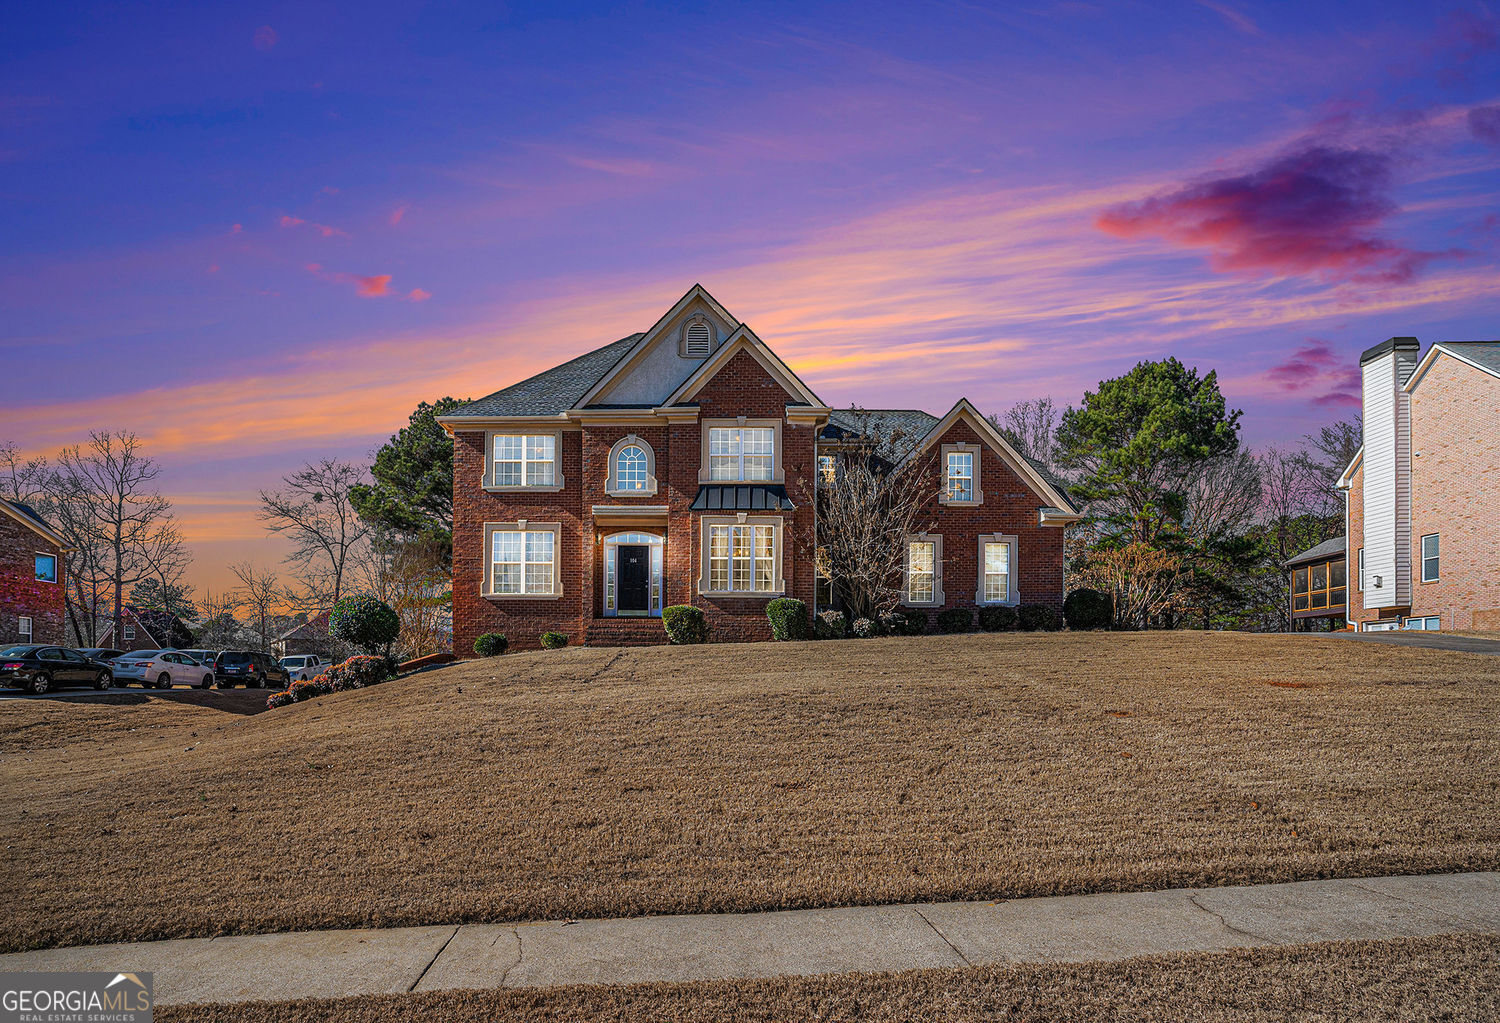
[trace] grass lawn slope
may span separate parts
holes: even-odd
[[[0,829],[6,840],[0,949],[292,929],[763,909],[1052,894],[1500,867],[1500,658],[1312,637],[1171,633],[992,635],[693,648],[581,649],[507,655],[252,716],[260,693],[158,693],[0,703]]]

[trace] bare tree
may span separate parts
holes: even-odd
[[[45,498],[46,491],[46,479],[50,470],[45,458],[39,457],[25,458],[16,444],[8,441],[0,445],[0,498],[29,505],[35,505]]]
[[[1188,482],[1185,492],[1182,521],[1184,534],[1191,540],[1202,541],[1243,532],[1254,520],[1262,500],[1262,482],[1260,466],[1252,452],[1240,450],[1202,463]]]
[[[279,612],[283,605],[283,596],[275,571],[257,569],[249,560],[231,565],[230,570],[240,583],[232,592],[236,606],[246,612],[250,626],[257,634],[261,650],[269,652]]]
[[[390,605],[400,618],[399,648],[404,659],[411,659],[451,648],[451,576],[448,568],[450,549],[439,537],[405,537],[379,529],[360,550],[355,560],[355,577],[362,590]]]
[[[1336,484],[1362,444],[1362,417],[1357,415],[1349,420],[1343,420],[1321,427],[1316,434],[1305,435],[1303,439],[1306,450],[1304,457],[1309,467],[1314,470],[1320,507],[1308,509],[1314,514],[1330,516],[1343,508],[1343,495]]]
[[[910,535],[927,531],[924,516],[935,493],[934,473],[927,460],[908,457],[920,439],[888,423],[878,416],[855,408],[857,428],[846,433],[837,452],[833,472],[820,475],[818,529],[815,555],[819,572],[830,579],[852,618],[875,616],[898,603]]]
[[[1051,472],[1056,471],[1056,429],[1059,412],[1050,396],[1020,401],[1007,410],[1003,416],[990,415],[989,419],[1012,446],[1022,455],[1043,465]]]
[[[359,517],[350,501],[350,488],[365,481],[365,470],[350,463],[326,459],[303,466],[301,470],[284,478],[284,489],[276,492],[261,491],[261,518],[269,531],[289,538],[294,548],[285,560],[303,571],[301,602],[327,607],[343,595],[352,552],[366,539],[370,527]]]
[[[237,645],[243,626],[234,616],[240,603],[231,595],[208,590],[198,602],[199,618],[195,642],[203,648],[221,649]]]
[[[189,557],[171,518],[170,503],[154,489],[160,467],[140,451],[140,443],[132,432],[91,432],[89,444],[65,448],[59,453],[55,470],[48,475],[45,505],[74,552],[69,561],[69,572],[78,584],[68,591],[76,594],[90,620],[85,627],[82,613],[72,617],[76,634],[93,642],[100,605],[106,600],[117,636],[122,634],[126,587],[153,575],[153,562],[179,561]]]

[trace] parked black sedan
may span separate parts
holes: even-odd
[[[105,662],[91,659],[76,649],[35,645],[17,645],[0,650],[0,686],[25,689],[34,694],[43,694],[51,689],[72,686],[90,686],[99,690],[108,690],[114,681],[112,667]]]

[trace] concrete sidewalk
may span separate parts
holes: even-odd
[[[756,977],[1012,963],[1106,960],[1169,952],[1218,950],[1244,946],[1455,933],[1500,933],[1500,873],[1475,873],[1314,881],[1285,884],[972,902],[506,925],[469,925],[310,932],[56,949],[0,956],[0,970],[66,971],[71,970],[152,971],[158,1004],[333,997],[425,990]]]

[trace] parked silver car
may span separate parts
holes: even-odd
[[[133,681],[140,682],[143,687],[167,689],[178,683],[208,689],[214,684],[213,670],[181,651],[166,649],[133,651],[124,654],[113,660],[115,685],[127,686]]]

